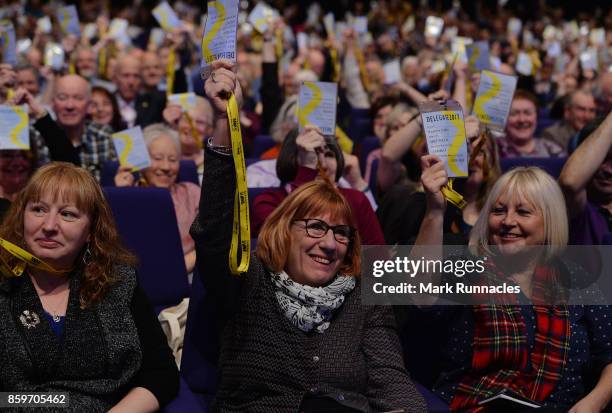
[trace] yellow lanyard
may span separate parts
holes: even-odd
[[[459,209],[463,209],[467,206],[467,202],[463,198],[463,196],[454,190],[453,187],[454,178],[448,178],[448,182],[445,186],[441,188],[442,193],[447,200],[449,202],[454,205]]]
[[[100,78],[105,79],[106,79],[106,75],[107,55],[107,47],[106,45],[100,49],[98,53],[98,74]],[[99,35],[101,39],[105,33],[101,29]]]
[[[283,42],[283,33],[282,29],[278,28],[276,29],[275,30],[275,54],[278,62],[282,58],[284,49]]]
[[[195,139],[198,149],[201,150],[203,149],[203,143],[201,138],[199,135],[199,133],[195,127],[192,119],[190,115],[186,111],[183,113],[188,123],[192,137]]]
[[[22,275],[25,269],[26,265],[54,274],[65,274],[72,271],[72,269],[66,270],[56,270],[48,264],[20,247],[4,239],[0,238],[0,246],[20,261],[12,269],[4,259],[0,255],[0,271],[6,276],[12,277],[13,276],[17,277]]]
[[[340,76],[340,64],[337,51],[334,47],[330,45],[329,51],[333,69],[332,80],[334,82],[339,82]]]
[[[355,40],[354,46],[354,50],[356,61],[357,59],[361,80],[364,88],[367,93],[370,89],[370,81],[368,73],[365,66],[365,59],[362,51],[357,40]]]
[[[166,71],[167,69],[167,87],[166,91],[168,96],[172,94],[173,92],[175,76],[175,48],[171,47],[169,51],[168,61]]]
[[[246,169],[242,141],[238,106],[234,95],[232,94],[229,99],[227,107],[227,112],[231,136],[232,150],[236,174],[237,186],[234,203],[234,213],[229,260],[229,267],[232,274],[238,275],[247,271],[249,266],[250,256],[250,227],[248,201],[248,193],[246,179]],[[238,261],[238,254],[240,254],[240,261]]]

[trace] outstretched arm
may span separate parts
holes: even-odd
[[[570,218],[575,216],[585,209],[587,201],[586,186],[595,174],[600,166],[605,160],[612,146],[612,111],[602,123],[575,151],[567,161],[559,177],[559,182],[564,192]]]

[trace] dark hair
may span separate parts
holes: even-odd
[[[539,108],[539,104],[538,100],[534,94],[526,90],[522,89],[517,89],[514,94],[513,99],[514,100],[521,99],[531,101],[534,105],[536,109],[536,112]]]
[[[373,120],[379,110],[386,106],[395,106],[400,100],[394,96],[384,95],[374,100],[375,101],[371,104],[370,113]]]
[[[297,159],[298,149],[296,141],[299,134],[298,128],[294,128],[288,133],[281,146],[277,160],[276,169],[277,175],[281,182],[281,184],[285,184],[294,180],[297,175],[298,169],[298,163]],[[327,147],[332,150],[336,158],[337,165],[335,181],[338,181],[342,175],[344,168],[344,158],[342,152],[333,136],[326,136]]]
[[[91,90],[91,94],[97,93],[101,93],[107,97],[110,101],[112,106],[113,111],[113,115],[110,126],[111,126],[114,132],[120,131],[126,129],[127,127],[121,116],[118,103],[116,98],[114,94],[110,93],[106,88],[99,86],[94,86]]]

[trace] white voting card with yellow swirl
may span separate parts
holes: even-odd
[[[441,158],[444,163],[447,173],[449,177],[468,177],[468,159],[465,126],[464,118],[462,109],[459,103],[453,100],[449,100],[443,103],[437,102],[426,102],[419,105],[429,154],[435,155]]]
[[[145,143],[141,127],[137,126],[112,134],[112,138],[119,161],[121,166],[131,165],[134,171],[139,170],[149,167],[151,163],[149,156],[148,150]]]
[[[310,124],[318,127],[324,135],[334,135],[336,127],[337,91],[337,83],[327,82],[303,82],[300,87],[298,102],[298,116],[299,130],[302,131],[306,125]]]
[[[195,107],[196,103],[196,96],[194,92],[185,93],[173,94],[168,96],[168,101],[173,104],[180,106],[183,111],[190,111]]]
[[[170,5],[165,1],[163,1],[157,6],[151,12],[164,31],[171,31],[175,28],[179,27],[182,23]]]
[[[208,12],[206,20],[202,43],[202,51],[201,74],[206,79],[210,74],[210,66],[212,62],[222,59],[226,59],[236,63],[236,47],[238,16],[238,0],[216,0],[208,2]]]
[[[29,131],[29,118],[27,108],[25,105],[20,106],[0,105],[0,149],[6,150],[7,149],[30,150]]]
[[[75,5],[69,5],[64,7],[60,7],[57,11],[56,15],[60,25],[63,35],[72,34],[80,38],[81,33],[79,19],[77,10]]]
[[[476,72],[483,70],[490,70],[490,62],[489,45],[487,41],[479,41],[465,46],[468,60],[468,66],[471,71]]]
[[[494,72],[486,70],[481,71],[480,81],[473,108],[473,112],[481,122],[492,129],[503,130],[505,126],[512,101],[517,82],[517,77]]]
[[[248,16],[247,21],[260,33],[265,33],[268,29],[270,23],[272,19],[279,16],[279,12],[268,5],[260,2],[255,7]]]

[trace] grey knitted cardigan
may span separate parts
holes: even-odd
[[[426,404],[410,379],[404,367],[402,352],[395,328],[395,320],[390,307],[365,307],[361,305],[359,284],[335,313],[328,330],[323,334],[303,332],[291,324],[281,312],[274,295],[274,289],[268,273],[256,257],[252,257],[249,272],[238,277],[228,274],[228,253],[232,222],[235,179],[231,158],[207,151],[202,194],[198,217],[192,226],[191,233],[197,245],[199,271],[210,297],[215,301],[221,330],[220,383],[213,410],[223,412],[296,413],[305,395],[333,398],[342,405],[364,412],[385,411],[404,408],[408,413],[426,411]]]
[[[136,276],[134,270],[126,266],[117,266],[115,274],[121,281],[113,285],[102,302],[82,310],[79,305],[80,277],[75,274],[70,279],[70,292],[62,346],[44,316],[44,311],[29,277],[25,276],[4,281],[0,285],[0,391],[70,392],[69,408],[42,409],[47,412],[106,412],[129,390],[126,386],[140,368],[142,357],[137,330],[131,315],[130,305],[136,286]],[[20,319],[24,311],[35,312],[39,318],[39,324],[28,328]],[[35,412],[41,409],[31,409]]]

